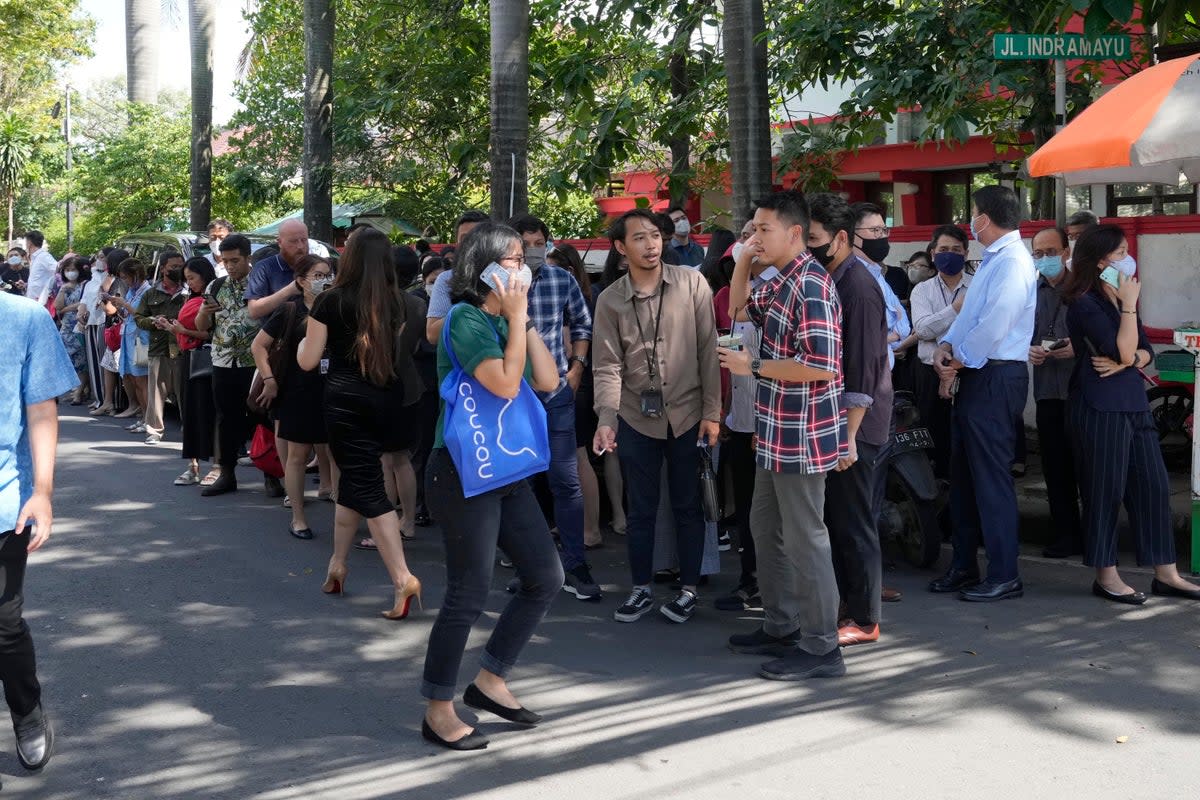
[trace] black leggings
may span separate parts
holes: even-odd
[[[431,631],[421,692],[426,699],[444,701],[453,700],[460,666],[471,628],[484,609],[492,579],[498,545],[512,561],[522,585],[501,614],[481,657],[481,667],[505,678],[563,586],[564,571],[545,519],[527,481],[522,480],[471,498],[465,498],[457,470],[446,448],[434,449],[426,472],[427,492],[431,510],[442,527],[446,552],[447,588],[442,607]]]

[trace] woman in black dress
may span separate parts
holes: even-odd
[[[331,453],[340,471],[334,527],[334,549],[323,591],[341,594],[346,576],[346,559],[360,520],[365,517],[372,537],[395,585],[394,607],[383,615],[390,619],[405,619],[412,599],[420,597],[421,582],[409,571],[403,550],[399,518],[385,491],[381,454],[403,448],[415,438],[412,429],[416,415],[401,410],[420,399],[421,385],[410,355],[423,332],[419,302],[397,288],[389,239],[377,230],[364,227],[349,237],[334,286],[319,295],[308,317],[306,336],[300,343],[297,359],[301,369],[318,370],[324,357],[328,359],[325,398],[325,419]]]
[[[295,367],[297,346],[305,334],[308,315],[316,298],[332,282],[332,270],[328,260],[314,255],[305,255],[293,268],[301,294],[275,311],[263,324],[252,345],[252,351],[264,387],[257,401],[271,410],[276,426],[277,449],[284,463],[284,482],[292,517],[288,533],[299,539],[314,538],[305,514],[304,488],[310,447],[316,448],[321,481],[317,498],[329,498],[337,477],[330,463],[323,409],[325,376],[322,370],[305,371]],[[270,356],[274,347],[278,348],[279,357]],[[282,367],[281,374],[274,373]]]

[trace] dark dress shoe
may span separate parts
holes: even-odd
[[[202,489],[201,495],[205,497],[220,495],[236,491],[238,487],[236,479],[229,474],[232,470],[223,471],[221,476],[213,484]]]
[[[1162,582],[1156,578],[1152,580],[1151,591],[1155,595],[1195,600],[1200,600],[1200,590],[1190,590],[1180,589]]]
[[[978,584],[980,579],[978,573],[958,569],[951,567],[943,576],[932,581],[928,587],[930,592],[939,593],[951,593]]]
[[[430,526],[432,523],[432,519],[428,513],[429,512],[421,511],[414,516],[414,522],[417,526],[424,527]]]
[[[1011,581],[1001,582],[984,581],[972,587],[961,590],[959,596],[961,600],[971,602],[991,602],[1006,599],[1018,598],[1023,596],[1023,582],[1018,578]]]
[[[1132,605],[1141,605],[1145,603],[1147,599],[1146,593],[1139,591],[1123,594],[1113,593],[1104,588],[1098,581],[1094,581],[1092,587],[1092,593],[1096,596],[1117,603]]]
[[[471,683],[464,692],[463,700],[466,705],[477,710],[486,711],[514,723],[526,725],[535,725],[542,720],[543,716],[522,707],[514,709],[503,706],[496,702],[479,690],[475,684]]]
[[[48,762],[53,752],[54,736],[52,725],[39,704],[33,711],[22,717],[12,715],[16,740],[17,757],[20,763],[26,770],[34,771],[39,770]]]
[[[489,740],[481,734],[474,730],[469,734],[455,741],[448,741],[443,739],[434,732],[425,719],[422,723],[422,735],[425,740],[449,749],[459,751],[468,751],[485,749],[489,745]]]
[[[270,475],[266,475],[264,481],[264,490],[267,497],[274,498],[284,497],[286,493],[280,479]]]
[[[1046,558],[1057,559],[1063,559],[1081,555],[1082,552],[1079,546],[1072,544],[1054,543],[1043,549],[1042,556]]]

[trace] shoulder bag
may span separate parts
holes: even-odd
[[[548,469],[550,449],[545,408],[526,381],[522,379],[518,395],[510,401],[493,394],[471,375],[464,371],[452,347],[450,334],[454,307],[447,315],[441,336],[441,345],[450,357],[452,368],[440,386],[440,394],[444,402],[444,442],[459,473],[465,497],[469,498],[513,483]],[[501,339],[493,326],[497,342]]]

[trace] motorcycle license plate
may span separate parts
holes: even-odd
[[[921,428],[916,428],[906,431],[894,433],[893,452],[899,453],[923,449],[931,449],[935,446],[927,429]]]

